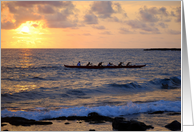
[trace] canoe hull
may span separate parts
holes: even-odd
[[[123,66],[76,66],[64,65],[65,67],[70,68],[79,68],[92,69],[98,69],[111,68],[140,68],[145,66],[147,65],[137,65]]]

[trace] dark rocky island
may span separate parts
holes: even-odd
[[[181,48],[152,48],[150,49],[144,49],[144,51],[153,51],[157,50],[162,51],[169,51],[167,50],[172,51],[181,51]]]

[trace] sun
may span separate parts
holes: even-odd
[[[27,33],[29,33],[30,30],[29,29],[27,26],[24,26],[21,31]]]

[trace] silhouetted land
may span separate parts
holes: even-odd
[[[154,50],[167,51],[167,50],[174,51],[181,51],[181,48],[153,48],[149,49],[144,49],[144,51],[150,51]]]

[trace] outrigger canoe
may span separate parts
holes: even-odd
[[[97,69],[110,68],[140,68],[145,66],[147,65],[136,65],[122,66],[76,66],[64,65],[65,67],[70,68],[80,68],[93,69]]]

